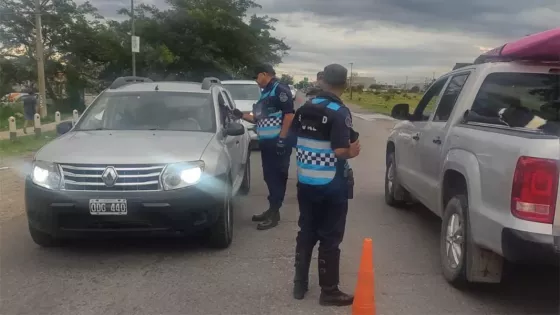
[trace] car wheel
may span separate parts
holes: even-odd
[[[246,195],[250,192],[251,180],[251,169],[250,156],[250,152],[248,152],[247,155],[247,159],[244,172],[243,179],[239,192],[240,195]]]
[[[406,205],[406,190],[400,185],[398,181],[396,165],[395,152],[390,152],[387,158],[385,177],[385,201],[387,205],[394,207],[401,207]]]
[[[52,236],[48,234],[38,230],[30,226],[29,225],[29,230],[32,240],[38,245],[42,247],[54,247],[60,245],[60,244],[59,240]]]
[[[459,288],[463,288],[468,284],[467,275],[467,244],[469,227],[468,216],[468,197],[462,194],[458,194],[451,198],[447,204],[442,220],[442,225],[440,237],[440,258],[444,277],[452,286]]]
[[[232,241],[233,237],[233,208],[231,192],[231,184],[228,183],[222,207],[219,214],[218,219],[210,229],[209,234],[209,246],[215,248],[224,249],[229,247]]]

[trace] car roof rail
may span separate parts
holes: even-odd
[[[211,86],[215,84],[221,85],[221,81],[218,78],[214,77],[207,77],[203,79],[201,88],[204,90],[206,90],[210,89]]]
[[[458,69],[463,68],[465,67],[475,65],[472,63],[456,63],[452,70],[452,71]]]
[[[148,78],[135,76],[127,76],[125,77],[120,77],[114,80],[112,84],[110,85],[109,89],[116,89],[129,84],[141,82],[152,82],[154,81]]]

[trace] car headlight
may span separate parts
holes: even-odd
[[[204,163],[201,161],[197,161],[195,162],[177,163],[168,165],[162,175],[162,183],[164,190],[171,190],[178,189],[190,186],[195,184],[199,182],[202,176],[204,168]]]
[[[53,163],[41,161],[34,161],[33,167],[31,176],[33,183],[44,188],[51,189],[60,189],[61,185],[61,175],[59,169],[57,165]]]

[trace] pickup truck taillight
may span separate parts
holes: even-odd
[[[558,160],[546,159],[522,156],[518,160],[515,171],[513,180],[511,200],[511,208],[512,214],[516,217],[524,220],[550,224],[553,223],[555,211],[559,180],[559,175]]]

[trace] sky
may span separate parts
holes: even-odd
[[[386,83],[423,82],[427,78],[436,77],[450,71],[456,62],[471,62],[484,51],[524,36],[560,26],[560,0],[472,0],[468,1],[450,0],[255,0],[263,7],[253,12],[259,15],[266,15],[278,19],[274,36],[284,39],[291,49],[281,64],[276,67],[277,73],[287,73],[299,80],[308,76],[312,81],[316,73],[330,63],[339,63],[349,68],[352,62],[353,72],[365,77],[374,77],[377,81]],[[89,0],[105,17],[114,18],[116,9],[130,6],[127,0]],[[165,0],[134,0],[166,8]]]

